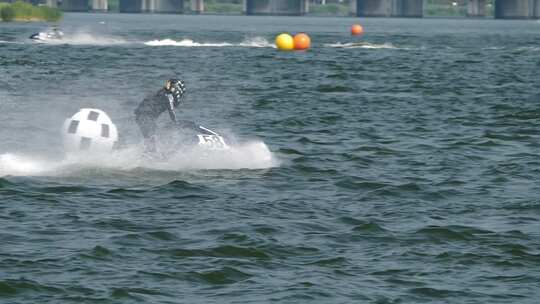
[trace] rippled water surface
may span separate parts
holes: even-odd
[[[352,39],[347,32],[354,19],[145,15],[67,14],[61,26],[67,34],[64,43],[31,43],[26,37],[45,28],[45,24],[0,24],[0,303],[531,303],[537,303],[540,293],[540,134],[540,23],[531,21],[382,19],[362,20],[367,35]],[[166,78],[176,75],[185,79],[190,93],[179,114],[185,119],[196,120],[238,140],[231,154],[176,155],[167,162],[154,162],[139,158],[140,138],[132,111],[146,94],[156,90]],[[65,119],[84,106],[105,110],[118,126],[125,149],[99,159],[64,159],[59,131]],[[314,46],[308,52],[280,53],[272,46],[273,36],[282,31],[310,33]]]

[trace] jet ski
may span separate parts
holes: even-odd
[[[197,153],[198,155],[210,153],[227,153],[232,150],[231,148],[233,144],[232,140],[206,127],[190,121],[178,121],[178,122],[165,128],[161,128],[156,139],[157,152],[144,152],[143,157],[157,161],[166,161],[172,156],[182,153]],[[120,135],[119,142],[114,146],[114,150],[121,151],[129,146]]]
[[[40,41],[44,42],[51,41],[58,41],[63,39],[64,33],[61,31],[55,28],[52,29],[45,32],[41,32],[32,34],[29,38],[35,41]]]
[[[212,150],[217,151],[230,149],[231,144],[230,140],[216,132],[208,128],[191,121],[178,121],[175,128],[171,128],[173,132],[165,132],[164,136],[160,136],[160,145],[175,149],[182,148],[198,148],[206,150]],[[165,147],[163,150],[167,150]]]

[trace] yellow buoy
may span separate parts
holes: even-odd
[[[294,49],[294,40],[292,36],[290,34],[286,33],[281,33],[283,34],[278,35],[275,40],[275,43],[278,49],[285,51],[289,51]]]

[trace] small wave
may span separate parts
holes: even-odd
[[[200,42],[196,42],[191,39],[185,39],[178,41],[172,39],[154,40],[143,43],[148,46],[165,46],[188,47],[247,47],[260,48],[275,47],[265,39],[261,37],[255,37],[253,38],[249,38],[238,44],[231,43],[227,42],[206,42],[202,43]]]
[[[198,280],[202,280],[202,281],[212,285],[231,284],[243,281],[253,276],[243,272],[232,267],[225,267],[218,270],[213,270],[205,272],[193,272],[189,273],[189,276]]]
[[[0,44],[23,44],[22,42],[18,41],[8,41],[0,40]]]
[[[502,50],[506,48],[503,46],[492,46],[490,47],[485,47],[481,49],[483,50]]]
[[[524,51],[528,51],[535,52],[540,51],[540,47],[533,46],[529,46],[527,47],[521,47],[516,49],[516,51],[522,52]]]
[[[119,288],[113,288],[111,293],[111,297],[115,299],[130,299],[135,300],[139,302],[144,302],[144,296],[152,295],[155,296],[172,296],[172,295],[165,293],[161,291],[152,289],[144,288],[133,288],[121,287]]]
[[[385,233],[388,231],[376,223],[372,222],[368,222],[357,226],[352,229],[354,232],[371,233],[375,234],[380,233]]]
[[[205,249],[178,249],[156,250],[148,250],[151,252],[156,252],[161,254],[165,253],[170,255],[174,257],[182,258],[189,257],[209,257],[232,258],[243,258],[266,259],[271,259],[270,255],[261,248],[253,247],[244,247],[228,245],[224,245],[222,246]]]
[[[423,297],[439,299],[444,299],[454,297],[454,298],[461,297],[470,297],[471,293],[465,291],[457,290],[452,290],[436,288],[426,287],[418,287],[410,289],[410,292],[414,294],[420,295]]]
[[[90,252],[82,253],[80,256],[86,259],[101,260],[106,260],[111,256],[113,255],[113,252],[105,247],[104,247],[97,245]]]
[[[354,89],[350,87],[343,85],[335,84],[330,85],[326,84],[322,84],[318,86],[317,86],[316,90],[319,92],[324,93],[343,93],[350,92],[354,91]]]
[[[0,178],[0,189],[8,188],[9,187],[13,185],[9,180],[2,178]]]
[[[329,44],[324,44],[324,46],[329,47],[336,48],[353,49],[357,48],[370,49],[400,49],[390,43],[378,44],[374,44],[363,42],[343,43],[337,42],[339,43]]]
[[[62,289],[52,286],[44,285],[34,281],[22,278],[20,279],[12,279],[4,280],[0,281],[0,297],[5,296],[11,296],[28,292],[39,292],[43,294],[56,294],[64,292]]]
[[[431,239],[443,241],[457,241],[470,240],[475,238],[479,235],[484,235],[493,233],[491,231],[483,230],[477,228],[464,226],[427,226],[416,231],[415,234],[427,237]]]
[[[333,268],[341,268],[345,265],[349,263],[348,262],[347,258],[343,257],[333,257],[331,258],[326,258],[320,259],[316,261],[308,263],[308,265],[312,265],[324,267]]]

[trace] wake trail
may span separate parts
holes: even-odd
[[[407,49],[405,48],[399,48],[390,43],[376,44],[369,43],[365,42],[360,42],[344,43],[336,42],[338,43],[328,44],[324,44],[325,47],[335,48],[352,49],[359,49],[357,48],[364,49]]]
[[[191,39],[183,39],[179,41],[167,38],[160,40],[152,40],[143,43],[147,46],[159,47],[160,46],[190,47],[216,47],[214,48],[223,47],[238,47],[261,48],[275,48],[275,45],[269,42],[265,38],[259,37],[256,37],[247,39],[239,43],[223,42],[197,42]]]

